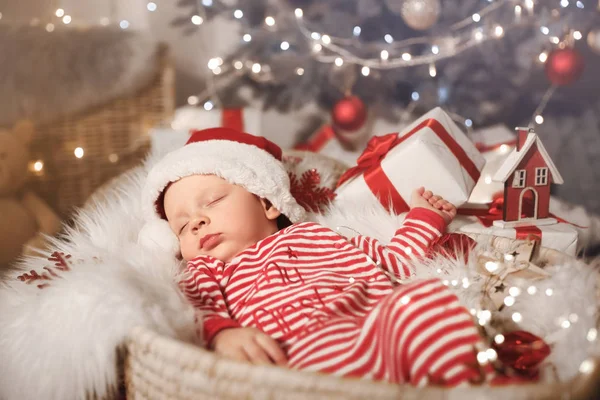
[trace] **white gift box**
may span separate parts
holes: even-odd
[[[383,207],[396,214],[408,211],[407,203],[413,190],[421,186],[443,197],[457,206],[464,204],[468,199],[476,183],[485,164],[485,160],[471,141],[441,108],[435,108],[398,133],[372,138],[367,148],[358,160],[358,165],[347,172],[340,181],[341,185],[337,188],[337,202],[349,200],[353,202],[375,196]]]
[[[578,232],[576,228],[568,223],[558,223],[550,225],[538,226],[527,226],[512,228],[502,228],[495,226],[487,226],[478,221],[476,217],[469,217],[469,220],[478,222],[468,223],[459,227],[458,232],[467,234],[471,233],[497,236],[515,239],[526,239],[532,237],[536,237],[541,239],[541,246],[558,250],[572,256],[576,255],[578,247]]]
[[[600,245],[600,215],[594,214],[586,210],[583,206],[569,203],[552,195],[550,198],[550,213],[571,223],[578,232],[578,249],[584,249],[593,248]]]
[[[246,108],[221,110],[216,108],[209,111],[201,108],[186,106],[176,110],[175,115],[169,127],[157,127],[151,130],[150,134],[151,138],[152,154],[159,157],[184,145],[187,141],[190,135],[191,131],[226,126],[230,127],[257,135],[260,135],[262,113],[259,109]]]
[[[262,134],[261,127],[262,113],[260,109],[250,108],[224,109],[219,109],[215,108],[208,111],[202,108],[186,106],[176,110],[171,126],[174,130],[196,130],[226,126],[250,133],[257,136]]]

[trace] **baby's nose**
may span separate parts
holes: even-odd
[[[197,229],[198,229],[208,224],[208,219],[204,217],[200,217],[202,218],[197,218],[194,223],[194,228]]]

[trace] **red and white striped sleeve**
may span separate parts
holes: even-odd
[[[187,298],[197,311],[197,322],[202,324],[202,329],[199,333],[205,343],[209,348],[212,344],[212,341],[217,333],[224,329],[241,327],[241,325],[230,316],[225,299],[214,273],[209,267],[200,261],[195,260],[188,263],[186,276],[180,283],[181,288]]]
[[[385,270],[399,279],[405,279],[415,274],[410,265],[410,261],[424,256],[429,248],[442,234],[446,227],[446,223],[440,215],[428,209],[418,207],[411,210],[407,215],[402,225],[396,232],[390,243],[386,246],[382,245],[377,239],[360,235],[353,238],[349,241],[363,251]]]

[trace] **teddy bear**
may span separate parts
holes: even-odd
[[[44,243],[44,235],[52,236],[59,232],[61,225],[60,219],[54,211],[40,198],[32,192],[24,188],[27,178],[30,155],[29,146],[35,134],[34,125],[28,121],[19,121],[10,129],[0,129],[0,267],[6,267],[20,255],[34,254],[36,249],[42,248]]]

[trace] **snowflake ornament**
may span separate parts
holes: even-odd
[[[316,169],[309,169],[303,173],[299,178],[296,174],[289,172],[291,188],[291,193],[299,204],[308,211],[316,212],[320,212],[324,211],[324,207],[334,200],[336,195],[332,189],[325,187],[320,187],[321,177]]]

